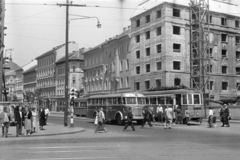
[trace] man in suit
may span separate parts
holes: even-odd
[[[16,137],[18,137],[18,135],[22,135],[22,129],[24,118],[24,114],[22,110],[22,106],[17,106],[15,112],[15,116],[16,130]]]
[[[143,129],[144,126],[147,121],[149,123],[147,124],[151,127],[153,127],[151,123],[151,116],[152,116],[149,110],[149,106],[145,106],[142,112],[143,114],[143,118],[144,116],[142,123],[141,129]]]
[[[135,131],[134,124],[133,126],[132,120],[133,116],[132,112],[132,108],[130,106],[129,109],[127,116],[127,123],[124,128],[123,131],[127,131],[126,130],[129,125],[131,125],[133,131]]]
[[[227,127],[230,127],[229,122],[229,110],[227,104],[224,104],[225,110],[224,108],[223,115],[224,124],[222,126],[223,128],[226,123]]]

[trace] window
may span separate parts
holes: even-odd
[[[127,59],[126,62],[126,70],[129,70],[129,59]]]
[[[146,56],[150,56],[150,47],[149,47],[145,49],[146,53]]]
[[[222,58],[227,58],[227,50],[224,50],[223,48],[222,53]]]
[[[137,35],[136,38],[136,43],[139,43],[140,41],[140,35]]]
[[[146,70],[146,72],[150,72],[150,64],[146,64],[145,66]]]
[[[235,20],[235,28],[239,28],[240,24],[239,26],[239,20]]]
[[[240,83],[236,83],[236,88],[239,92],[240,90]]]
[[[156,11],[156,18],[160,18],[161,16],[161,10],[157,10],[159,11]]]
[[[228,82],[222,82],[222,90],[228,90]]]
[[[136,51],[136,59],[139,59],[140,57],[140,50]]]
[[[239,59],[240,59],[240,51],[236,51],[236,58]]]
[[[180,17],[180,10],[178,9],[173,9],[173,16],[176,17]]]
[[[221,35],[222,41],[223,42],[227,42],[227,34],[223,34]]]
[[[207,72],[212,73],[212,66],[214,65],[207,65]]]
[[[181,52],[181,46],[182,45],[178,44],[173,43],[173,52]]]
[[[209,81],[207,87],[208,90],[211,89],[209,90],[213,90],[213,86],[214,82],[213,81]]]
[[[149,23],[150,21],[150,15],[147,15],[145,18],[146,23]]]
[[[161,61],[157,62],[156,63],[157,70],[161,70],[162,68]]]
[[[129,87],[129,77],[126,77],[126,87]]]
[[[240,42],[240,36],[236,36],[236,43],[239,44]]]
[[[212,15],[210,15],[206,17],[206,21],[209,23],[212,23]]]
[[[181,79],[177,78],[175,78],[174,81],[174,86],[179,86],[181,83]]]
[[[236,75],[240,75],[240,67],[236,67]]]
[[[161,79],[156,79],[156,88],[160,88],[161,86]]]
[[[136,69],[136,74],[140,74],[140,66],[137,66]]]
[[[156,47],[157,53],[161,53],[161,44],[158,44]]]
[[[156,30],[156,32],[157,36],[161,35],[161,27],[158,27]]]
[[[120,78],[120,88],[123,88],[123,78]]]
[[[210,47],[207,51],[209,58],[213,58],[213,53],[212,55],[213,49],[211,48]]]
[[[225,18],[221,18],[221,25],[226,26],[227,24],[227,19]]]
[[[123,71],[123,61],[121,61],[120,64],[120,71]]]
[[[72,83],[75,84],[76,82],[76,80],[74,76],[72,79]]]
[[[135,90],[140,90],[140,82],[135,82]]]
[[[140,19],[136,20],[136,27],[139,27],[140,25]]]
[[[227,74],[227,66],[222,66],[222,74]]]
[[[75,72],[75,66],[73,66],[73,72]]]
[[[176,26],[173,26],[173,34],[178,35],[180,35],[180,31],[181,31],[180,27]]]
[[[181,62],[177,61],[173,61],[173,69],[176,70],[180,70],[181,68]]]
[[[150,89],[150,81],[148,80],[146,81],[145,82],[145,89]]]
[[[150,39],[150,31],[147,31],[145,34],[146,39]]]

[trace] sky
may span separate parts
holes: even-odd
[[[5,31],[6,36],[4,40],[5,46],[5,52],[6,56],[12,55],[13,61],[20,66],[23,66],[40,55],[50,50],[54,47],[65,43],[66,11],[65,7],[59,7],[56,3],[66,3],[66,0],[5,0],[6,5],[5,18],[5,27],[8,27]],[[84,48],[93,47],[116,35],[122,33],[124,27],[130,26],[130,19],[139,4],[146,0],[68,0],[73,2],[73,4],[79,4],[86,5],[86,7],[70,7],[69,12],[69,19],[80,18],[75,15],[79,15],[93,17],[98,17],[102,27],[97,29],[97,19],[93,18],[76,20],[71,20],[69,27],[69,41],[74,41],[79,44],[79,48]],[[232,3],[240,5],[240,0],[230,0]]]

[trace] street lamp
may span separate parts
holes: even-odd
[[[93,17],[78,15],[73,15],[75,16],[82,17],[80,18],[74,18],[69,20],[68,7],[67,5],[66,7],[66,35],[65,48],[66,46],[65,51],[65,104],[66,102],[65,106],[66,106],[64,114],[64,126],[67,126],[68,107],[68,70],[69,72],[68,67],[68,46],[69,30],[69,26],[70,22],[74,20],[87,19],[93,18],[97,19],[97,27],[100,28],[101,28],[101,25],[99,21],[98,17]],[[71,117],[73,117],[73,113],[71,113]],[[73,123],[73,118],[71,123],[72,125]],[[67,0],[67,4],[68,2],[68,0]],[[72,105],[71,107],[73,107]],[[71,110],[72,112],[72,109]]]

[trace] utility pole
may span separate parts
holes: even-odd
[[[64,120],[64,126],[67,126],[68,124],[68,90],[69,92],[68,83],[68,69],[69,71],[68,62],[68,41],[69,33],[68,35],[69,31],[69,6],[82,7],[87,6],[85,5],[75,5],[71,3],[72,4],[69,4],[69,0],[66,0],[66,4],[58,4],[56,5],[62,6],[66,6],[66,30],[65,47],[65,103]]]

